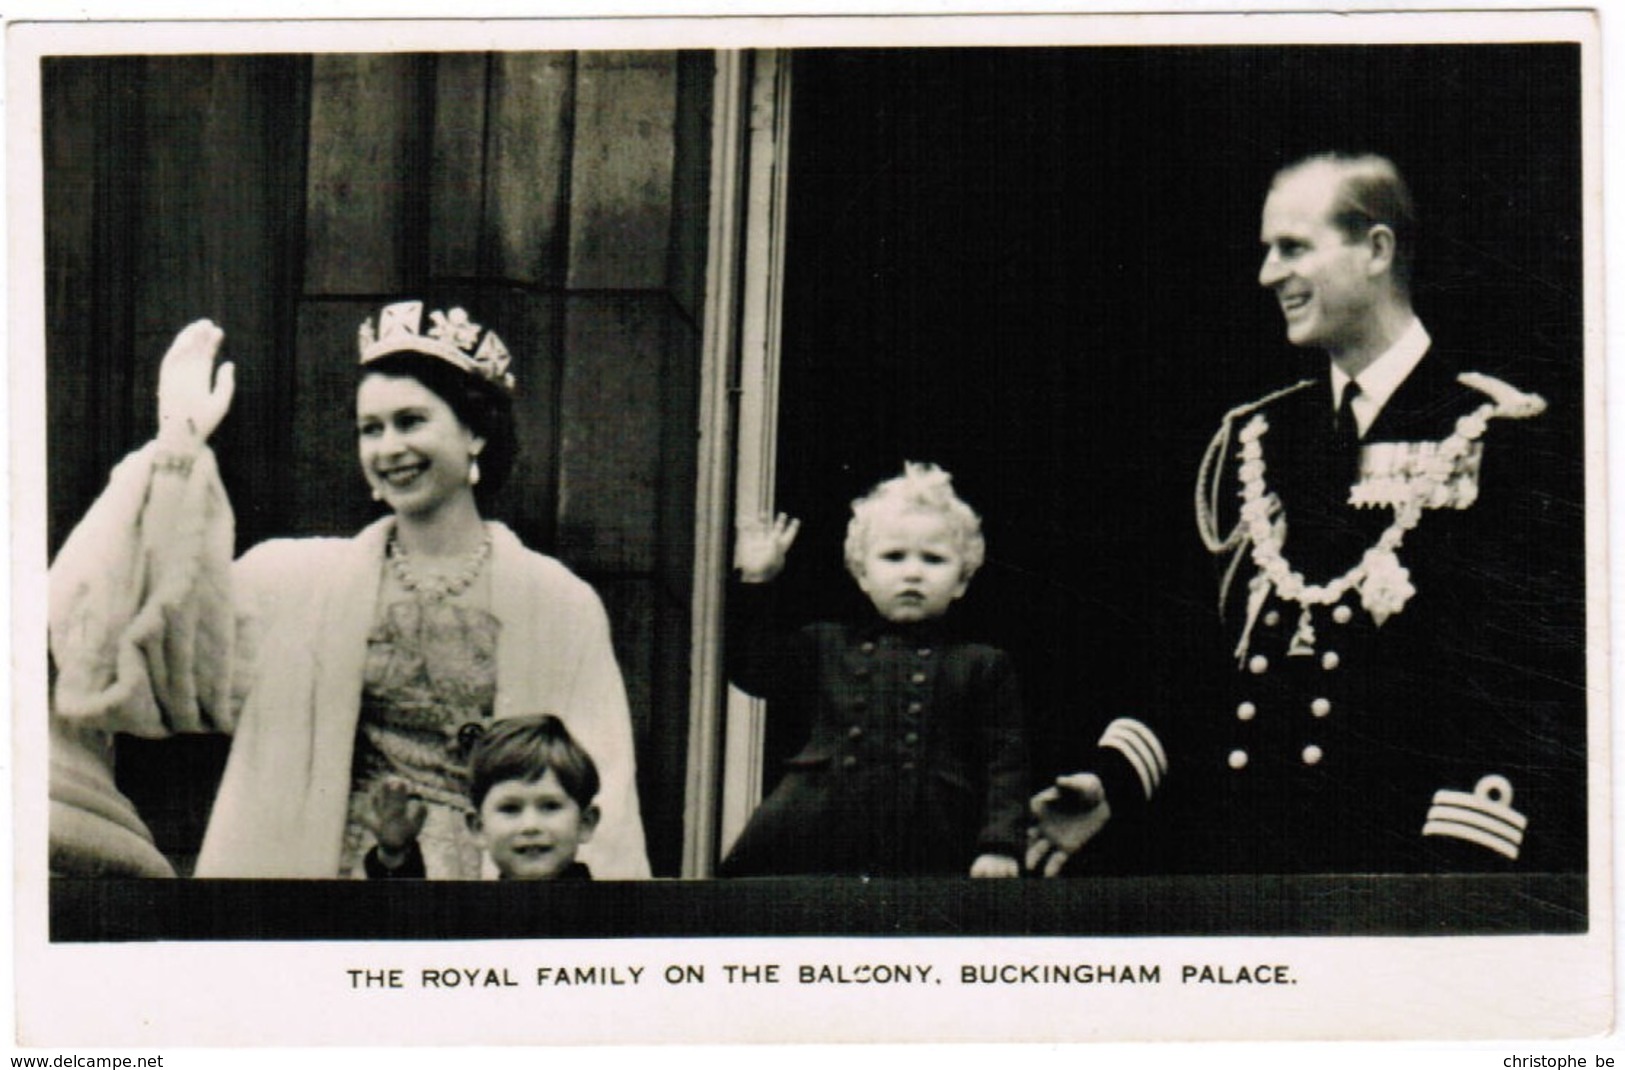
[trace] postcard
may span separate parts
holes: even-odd
[[[1547,1041],[1609,1033],[1615,1005],[1605,479],[1601,28],[1595,10],[1460,11],[539,15],[17,20],[7,24],[16,1041],[22,1048],[1167,1041]]]

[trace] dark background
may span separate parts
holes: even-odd
[[[1583,590],[1583,382],[1579,48],[1569,45],[842,50],[796,55],[777,502],[805,523],[784,582],[805,616],[862,611],[861,598],[842,570],[840,545],[851,499],[910,459],[939,462],[985,519],[989,561],[957,611],[973,630],[1010,649],[1021,663],[1032,709],[1036,773],[1069,771],[1108,719],[1141,712],[1154,677],[1184,671],[1181,653],[1161,637],[1181,615],[1213,613],[1213,568],[1196,535],[1192,503],[1199,458],[1225,411],[1319,369],[1323,355],[1290,348],[1275,300],[1257,285],[1259,212],[1273,172],[1305,154],[1333,149],[1388,154],[1410,181],[1421,215],[1415,306],[1432,334],[1481,349],[1480,369],[1542,394],[1570,465],[1547,488],[1573,519],[1566,544],[1550,548],[1555,566]],[[1567,620],[1573,657],[1552,671],[1583,680],[1583,600]],[[769,742],[776,755],[798,742],[780,737]]]

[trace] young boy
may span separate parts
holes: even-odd
[[[496,720],[471,748],[469,827],[503,880],[592,879],[589,869],[575,860],[578,849],[590,840],[601,816],[593,800],[601,786],[595,763],[555,715],[535,715]],[[373,828],[378,844],[364,859],[368,877],[424,877],[424,865],[417,838],[426,816],[423,804],[411,797],[409,784],[398,777],[382,778],[372,790]]]
[[[770,715],[811,724],[811,737],[751,819],[721,867],[724,876],[794,873],[867,874],[965,874],[977,877],[1019,877],[1027,792],[1022,703],[1010,659],[998,649],[956,638],[944,618],[964,592],[985,556],[980,517],[953,492],[950,475],[932,464],[907,463],[902,476],[881,483],[854,504],[845,545],[846,566],[875,612],[862,623],[817,623],[789,634],[774,627],[769,581],[780,575],[800,524],[786,517],[741,525],[735,555],[741,579],[729,596],[728,672],[732,683],[769,702]]]

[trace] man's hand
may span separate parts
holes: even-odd
[[[764,517],[740,520],[737,524],[737,534],[735,550],[735,567],[740,570],[742,580],[747,583],[764,583],[776,578],[783,570],[788,552],[799,531],[800,521],[781,513],[770,522]]]
[[[974,861],[969,874],[974,878],[1014,878],[1020,876],[1020,865],[1016,859],[1008,856],[995,854],[982,854]]]
[[[388,776],[375,781],[369,793],[368,808],[364,821],[374,834],[379,846],[381,857],[390,856],[399,857],[417,838],[426,822],[427,808],[423,801],[413,795],[411,784],[402,777]]]
[[[207,440],[225,416],[234,392],[234,366],[229,362],[221,365],[215,374],[214,361],[224,336],[223,331],[210,320],[202,319],[190,324],[179,332],[162,362],[158,382],[159,414],[159,439],[166,448],[182,454],[192,454]]]
[[[1056,778],[1055,784],[1034,795],[1029,805],[1037,822],[1026,854],[1026,866],[1030,870],[1042,869],[1044,877],[1056,876],[1069,858],[1080,850],[1105,826],[1111,814],[1102,781],[1093,773],[1078,773]]]

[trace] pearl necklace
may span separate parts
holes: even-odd
[[[479,576],[491,552],[493,541],[487,531],[480,544],[465,556],[461,568],[451,574],[420,577],[411,569],[409,552],[399,543],[396,533],[392,531],[386,547],[386,558],[394,575],[404,588],[426,602],[438,602],[461,594],[467,590]]]

